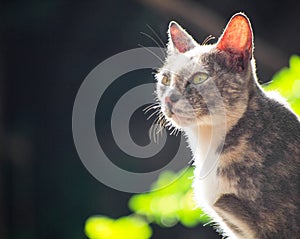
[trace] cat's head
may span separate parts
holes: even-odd
[[[164,65],[156,74],[157,84],[156,93],[161,105],[161,109],[166,118],[176,127],[182,128],[187,126],[212,123],[212,117],[215,119],[230,115],[234,115],[238,111],[246,107],[249,96],[249,82],[253,80],[254,61],[252,56],[253,54],[253,36],[251,26],[247,17],[243,13],[238,13],[232,17],[223,33],[216,44],[210,45],[203,45],[199,44],[182,28],[175,22],[170,22],[168,32],[169,36],[168,49],[168,53]]]

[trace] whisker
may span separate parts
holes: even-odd
[[[159,113],[159,109],[155,110],[154,112],[150,114],[151,115],[147,117],[147,121],[148,120],[155,115],[158,115]]]
[[[163,64],[164,63],[162,59],[156,54],[150,50],[146,47],[140,44],[138,44],[138,45],[146,50],[154,56]]]
[[[173,124],[172,126],[171,122],[167,122],[169,123],[166,125],[168,128],[168,130],[171,130],[173,128]]]
[[[161,38],[160,37],[152,27],[148,24],[145,25],[152,31],[152,32],[160,42],[162,47],[165,47],[165,45]]]
[[[161,129],[161,123],[159,117],[157,117],[153,122],[149,130],[149,135],[150,139],[153,138],[154,143],[158,143],[159,142],[159,138],[158,133]]]
[[[161,111],[158,117],[159,120],[161,121],[165,121],[166,123],[166,120],[163,114],[162,115]]]
[[[156,123],[158,119],[157,117],[152,123],[149,130],[149,138],[152,139],[153,137],[154,142],[156,142],[155,138],[154,129]]]
[[[147,106],[143,109],[143,111],[147,111],[147,110],[152,108],[153,107],[158,105],[160,103],[156,102],[154,103],[153,103]]]
[[[163,127],[163,122],[159,121],[157,125],[158,125],[158,131],[157,129],[156,134],[158,134],[162,131]]]
[[[210,35],[208,36],[207,36],[201,44],[201,45],[205,45],[211,40],[215,39],[215,37],[211,35]]]
[[[158,111],[156,110],[160,110],[160,106],[158,106],[156,107],[147,109],[144,113],[146,114],[150,111],[153,110]]]
[[[156,139],[156,142],[159,143],[160,134],[159,136],[158,132],[161,130],[161,126],[158,124],[156,124],[154,135]]]
[[[159,137],[162,137],[163,130],[166,122],[166,119],[165,119],[163,114],[160,112],[158,117],[155,119],[153,123],[155,125],[151,128],[153,128],[153,138],[154,138],[156,143],[160,142],[159,141]]]
[[[165,52],[159,44],[153,37],[146,33],[142,32],[139,33],[141,34],[148,37],[149,38],[153,41],[154,41],[154,42],[160,49],[164,57],[166,57],[166,53]]]
[[[164,117],[165,116],[160,115],[158,118],[158,122],[160,127],[160,130],[156,133],[159,133],[165,126],[167,121],[166,120]]]
[[[155,105],[151,106],[151,107],[146,109],[146,108],[143,110],[145,115],[147,113],[151,110],[156,110],[161,107],[159,106],[161,105]]]
[[[154,126],[155,128],[154,124],[152,124],[149,129],[149,133],[148,134],[151,141],[152,141],[152,138],[155,143],[156,143],[156,140],[153,133],[154,128],[153,130]]]
[[[155,92],[155,96],[154,101],[155,99],[156,103],[159,103],[160,105],[160,100],[158,98],[156,91]]]
[[[172,135],[176,135],[177,130],[178,129],[174,127],[172,131]]]
[[[173,133],[176,132],[176,128],[173,128],[173,129],[170,134],[171,135],[175,134]]]

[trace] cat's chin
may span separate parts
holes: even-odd
[[[196,118],[193,118],[183,117],[176,114],[171,114],[173,115],[168,116],[168,118],[174,126],[178,128],[182,128],[192,126],[197,125],[197,120],[194,119]]]
[[[174,126],[177,128],[182,128],[180,129],[187,128],[197,126],[203,126],[212,125],[212,119],[210,115],[201,117],[184,117],[177,114],[170,114],[172,115],[167,115],[167,118],[172,124]]]

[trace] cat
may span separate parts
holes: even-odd
[[[170,22],[168,31],[169,39],[166,58],[164,64],[155,75],[157,81],[156,95],[165,119],[165,125],[173,126],[184,133],[192,152],[195,166],[193,185],[195,197],[198,204],[212,219],[219,233],[226,237],[233,239],[293,239],[300,238],[299,174],[300,168],[300,125],[298,117],[293,113],[285,103],[271,97],[263,91],[257,80],[255,61],[253,55],[254,44],[252,27],[247,16],[242,13],[236,13],[229,21],[223,33],[215,44],[199,44],[178,24],[174,21]]]

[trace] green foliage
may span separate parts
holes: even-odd
[[[85,230],[86,235],[91,239],[120,239],[118,238],[127,239],[147,239],[151,237],[152,233],[151,227],[145,221],[140,218],[132,216],[122,217],[116,220],[114,220],[104,216],[95,216],[91,217],[86,221]]]
[[[290,57],[290,68],[286,67],[282,69],[277,73],[273,76],[272,82],[265,86],[264,87],[265,90],[270,91],[278,91],[287,101],[295,112],[299,115],[300,115],[300,56],[294,55]]]
[[[177,173],[166,171],[161,174],[156,182],[153,184],[149,193],[139,194],[133,196],[129,201],[129,208],[135,213],[134,216],[123,217],[115,220],[102,215],[91,217],[86,221],[85,230],[86,235],[91,239],[117,239],[121,238],[126,239],[147,239],[151,237],[152,232],[149,223],[155,223],[163,227],[171,227],[180,222],[187,227],[192,227],[207,222],[209,218],[203,214],[203,213],[196,205],[193,199],[193,195],[191,185],[193,173],[193,168],[185,169]]]
[[[155,223],[163,227],[171,227],[175,225],[179,222],[187,227],[191,227],[205,223],[210,219],[206,216],[203,216],[203,212],[196,207],[193,197],[191,186],[193,174],[193,169],[189,168],[177,173],[166,171],[161,174],[156,182],[152,186],[150,192],[133,196],[129,201],[129,207],[135,214],[114,220],[105,216],[95,216],[91,217],[86,221],[85,230],[86,235],[91,239],[149,239],[152,234],[150,223]],[[300,57],[295,55],[290,58],[290,67],[281,69],[273,78],[272,82],[264,86],[264,89],[268,91],[278,91],[288,102],[296,113],[300,116]]]
[[[153,185],[150,193],[136,195],[131,198],[129,202],[129,207],[137,214],[145,216],[149,222],[153,222],[164,227],[170,227],[175,225],[179,220],[184,226],[191,227],[198,224],[207,222],[208,217],[204,216],[202,211],[196,207],[196,205],[193,199],[193,195],[191,187],[191,183],[193,174],[193,169],[189,169],[184,172],[175,173],[168,171],[163,172],[158,179]]]

